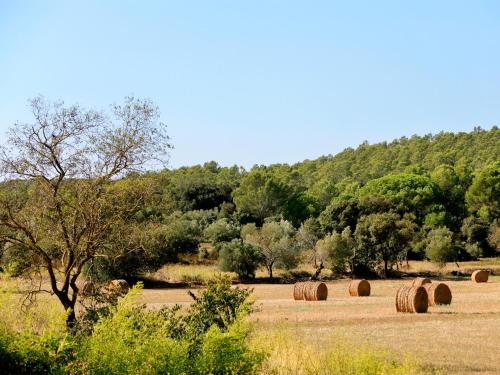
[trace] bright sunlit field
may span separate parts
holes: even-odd
[[[397,313],[395,307],[395,295],[398,288],[408,282],[408,279],[394,280],[371,280],[372,292],[370,297],[350,297],[347,291],[349,280],[327,281],[329,292],[327,302],[293,301],[293,284],[270,284],[238,285],[242,287],[253,289],[257,311],[249,317],[256,324],[258,336],[273,340],[276,336],[285,337],[294,348],[279,352],[271,360],[281,362],[288,350],[297,351],[298,346],[303,345],[318,353],[340,342],[345,343],[352,349],[366,346],[376,351],[387,351],[400,361],[408,355],[426,368],[439,369],[444,373],[471,373],[493,374],[500,373],[499,351],[500,325],[500,276],[491,276],[488,283],[478,284],[466,278],[443,277],[443,281],[449,285],[453,294],[452,304],[448,306],[430,307],[428,314],[407,314]],[[141,300],[152,308],[168,305],[191,303],[186,288],[174,289],[144,289]],[[411,271],[438,271],[428,268],[429,264],[421,262],[410,262]],[[462,271],[485,266],[484,262],[460,263],[458,269]],[[457,265],[449,265],[444,271],[448,272],[456,270]],[[498,261],[488,260],[490,268],[498,266]]]

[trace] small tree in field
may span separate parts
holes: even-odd
[[[293,268],[297,262],[297,248],[294,239],[294,227],[287,221],[283,220],[279,222],[267,222],[261,228],[257,228],[254,224],[249,224],[242,228],[242,236],[244,241],[260,248],[264,264],[268,270],[269,278],[273,279],[273,270],[275,265],[283,266],[285,268]]]
[[[233,241],[220,244],[219,257],[219,268],[225,272],[234,272],[241,278],[255,278],[255,271],[262,261],[262,256],[260,252],[260,249],[252,245],[245,243],[238,239],[234,239]]]
[[[453,233],[446,227],[442,227],[435,229],[431,230],[427,235],[426,256],[433,262],[443,265],[448,262],[457,261],[457,253],[453,246],[453,242],[452,237]]]
[[[336,273],[341,274],[345,273],[347,270],[352,268],[352,259],[355,252],[355,243],[350,228],[346,227],[341,234],[334,232],[330,235],[325,236],[323,239],[319,240],[317,244],[318,252],[330,260],[332,270]]]
[[[67,107],[61,102],[51,104],[39,97],[30,102],[34,119],[32,123],[18,123],[10,130],[6,142],[0,148],[0,179],[10,182],[0,189],[0,241],[17,248],[29,259],[31,271],[41,275],[48,275],[50,287],[45,290],[42,284],[31,292],[47,291],[55,295],[68,313],[67,324],[71,328],[76,321],[75,310],[79,290],[77,282],[85,266],[95,257],[106,256],[107,238],[110,231],[124,223],[128,213],[134,211],[137,201],[113,201],[112,182],[132,170],[140,170],[153,160],[165,161],[170,147],[165,125],[159,121],[158,108],[148,101],[126,98],[122,105],[115,105],[110,116],[98,111],[84,109],[76,105]]]
[[[401,253],[405,251],[409,248],[415,229],[415,224],[411,221],[401,217],[395,213],[387,212],[389,213],[374,214],[363,216],[359,219],[354,235],[356,240],[357,246],[354,262],[354,266],[360,263],[373,267],[378,262],[382,262],[384,267],[384,275],[387,276],[389,269]]]
[[[322,234],[321,227],[317,219],[313,218],[309,218],[303,222],[297,232],[296,237],[298,245],[304,250],[312,250],[312,260],[315,267],[318,267],[318,262],[322,262],[317,251],[316,244],[321,237]]]

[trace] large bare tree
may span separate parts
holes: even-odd
[[[2,189],[0,195],[0,243],[18,248],[29,261],[31,271],[49,278],[50,288],[43,288],[42,284],[31,292],[46,291],[54,294],[68,313],[67,324],[71,328],[76,321],[75,308],[78,298],[78,280],[88,262],[98,256],[105,255],[106,247],[106,235],[113,226],[120,225],[127,210],[135,207],[117,207],[109,185],[129,171],[157,167],[167,161],[170,145],[165,126],[160,120],[158,108],[148,101],[127,97],[122,105],[114,105],[109,113],[81,108],[77,105],[65,106],[63,102],[50,103],[41,96],[29,101],[34,119],[31,123],[18,123],[10,129],[6,141],[0,147],[0,168]]]

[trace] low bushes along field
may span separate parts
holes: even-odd
[[[140,291],[140,285],[133,288],[126,297],[122,299],[94,324],[91,333],[66,331],[63,315],[48,306],[50,301],[42,300],[38,307],[19,315],[17,294],[9,286],[13,286],[12,282],[4,281],[0,296],[0,306],[3,319],[0,323],[0,365],[2,374],[275,374],[406,374],[421,373],[422,369],[408,358],[398,362],[389,354],[362,347],[353,349],[342,341],[319,352],[307,344],[278,334],[255,333],[252,323],[244,318],[253,310],[249,291],[231,287],[229,277],[219,277],[208,282],[207,289],[193,296],[194,302],[183,312],[179,307],[167,308],[153,311],[137,304],[137,296]]]

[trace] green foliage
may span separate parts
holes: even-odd
[[[413,212],[420,219],[424,217],[427,213],[435,210],[434,206],[439,203],[439,191],[437,186],[432,182],[430,178],[420,175],[408,174],[399,174],[397,175],[390,175],[368,181],[366,185],[361,188],[359,192],[359,197],[374,196],[383,196],[396,205],[396,209],[400,212]]]
[[[255,271],[262,261],[262,257],[259,248],[245,243],[240,240],[235,239],[233,241],[221,244],[219,251],[219,268],[225,272],[234,272],[241,278],[255,278]]]
[[[431,230],[427,235],[426,256],[432,261],[440,264],[444,264],[447,262],[456,261],[458,256],[456,249],[453,245],[453,241],[452,237],[453,233],[446,227],[443,227]]]
[[[472,259],[476,259],[480,258],[483,254],[483,252],[481,248],[478,243],[467,243],[465,247],[466,252],[469,254]]]
[[[432,181],[439,187],[441,194],[441,200],[445,209],[441,214],[440,223],[434,223],[434,225],[448,225],[456,230],[460,224],[460,220],[466,215],[465,200],[465,188],[468,183],[468,175],[460,177],[459,173],[457,173],[457,169],[449,165],[440,165],[430,175]]]
[[[167,210],[179,210],[184,212],[192,210],[207,210],[219,207],[225,203],[231,202],[231,194],[233,189],[237,186],[241,176],[241,169],[236,166],[227,168],[219,166],[216,162],[212,161],[200,166],[184,167],[171,171],[163,171],[162,175],[164,182],[164,189],[162,193]]]
[[[295,231],[290,222],[283,220],[277,222],[273,221],[267,222],[259,229],[253,224],[249,224],[242,228],[242,236],[244,241],[260,248],[264,263],[268,271],[270,279],[273,277],[273,270],[274,266],[282,267],[288,269],[293,268],[298,262],[298,247],[294,237]]]
[[[355,243],[350,228],[346,227],[342,233],[334,232],[330,235],[325,236],[325,237],[317,242],[316,247],[318,252],[322,258],[329,259],[333,272],[339,274],[343,274],[352,269],[351,268],[353,255],[355,254]]]
[[[353,198],[346,200],[341,200],[335,198],[319,216],[319,221],[324,231],[329,232],[335,231],[340,232],[346,227],[350,227],[352,231],[355,230],[360,211],[357,199]]]
[[[314,249],[317,242],[322,236],[322,230],[320,225],[317,219],[313,218],[309,218],[303,222],[297,232],[296,237],[297,242],[302,249],[309,250]]]
[[[32,259],[33,255],[28,252],[21,246],[17,246],[10,244],[4,244],[2,252],[0,254],[0,263],[4,265],[5,271],[11,276],[15,277],[20,276],[30,270],[33,263]]]
[[[248,339],[253,327],[241,319],[252,310],[252,303],[247,300],[252,291],[244,289],[233,289],[228,278],[222,277],[210,281],[207,290],[199,293],[194,302],[185,313],[180,313],[180,306],[154,311],[137,304],[137,296],[142,286],[137,285],[111,309],[107,316],[102,316],[87,335],[71,335],[66,329],[64,316],[54,325],[45,325],[41,331],[35,331],[30,324],[19,325],[18,316],[15,326],[8,325],[5,320],[0,321],[0,371],[5,375],[42,374],[231,374],[253,374],[258,372],[265,357],[263,352],[250,345]],[[1,306],[5,318],[4,293]]]
[[[476,213],[481,217],[490,222],[500,217],[500,161],[487,166],[476,173],[471,185],[467,191],[465,197],[469,211],[472,213]]]
[[[305,193],[298,193],[291,197],[288,201],[285,207],[283,214],[284,218],[292,223],[296,226],[300,225],[303,221],[313,216],[317,216],[319,213],[319,206],[316,200],[311,196]]]
[[[401,218],[398,214],[392,213],[381,213],[361,217],[356,228],[355,235],[357,245],[357,249],[355,257],[355,265],[360,264],[373,269],[376,263],[381,261],[384,265],[384,274],[387,275],[390,267],[395,263],[399,256],[402,255],[409,250],[411,241],[415,230],[415,225],[410,220]]]
[[[251,171],[242,178],[240,186],[233,192],[233,198],[239,211],[262,222],[267,217],[283,214],[286,206],[289,200],[293,195],[292,189],[269,172],[264,169],[254,167]]]
[[[194,300],[191,305],[185,321],[188,326],[188,335],[194,339],[201,333],[205,333],[214,325],[225,332],[235,321],[251,312],[253,303],[247,300],[253,291],[247,289],[231,288],[231,281],[229,277],[222,275],[209,281],[205,290],[201,291],[198,295],[191,294]]]
[[[259,372],[262,363],[265,358],[264,352],[252,349],[248,342],[248,338],[250,330],[248,323],[236,322],[226,331],[216,326],[212,326],[206,334],[203,344],[201,347],[196,363],[196,372],[200,374],[231,374],[238,375],[255,374]]]
[[[75,345],[74,338],[65,329],[66,314],[59,314],[50,321],[44,324],[42,329],[35,329],[35,319],[33,315],[27,312],[21,313],[16,301],[12,304],[12,292],[1,287],[0,292],[0,310],[2,314],[2,320],[0,320],[0,372],[5,375],[52,374],[64,374],[66,364],[74,359]],[[15,319],[10,318],[10,314],[14,314]]]
[[[79,351],[77,360],[73,365],[72,370],[77,373],[108,374],[159,374],[163,373],[180,374],[184,373],[188,367],[188,351],[189,343],[168,337],[170,322],[161,315],[136,306],[135,297],[140,289],[135,288],[127,297],[121,301],[111,315],[100,320],[95,326],[92,335],[83,340],[82,347]]]
[[[236,225],[232,222],[225,218],[223,218],[216,221],[211,224],[204,230],[203,234],[204,238],[213,244],[216,244],[222,242],[227,242],[239,237],[240,231],[240,227]]]
[[[490,233],[490,226],[488,222],[484,219],[472,216],[470,216],[463,220],[463,223],[461,227],[461,233],[468,245],[473,246],[468,249],[474,249],[474,257],[487,256],[491,256],[494,254],[494,250],[491,246],[488,240]],[[472,252],[468,250],[469,254]]]
[[[230,373],[239,374],[256,373],[264,358],[263,353],[253,349],[248,345],[247,340],[251,328],[248,324],[242,323],[240,319],[251,311],[251,303],[247,301],[251,291],[240,289],[232,289],[228,278],[220,277],[209,282],[206,290],[199,293],[185,314],[180,314],[179,307],[167,308],[154,312],[136,304],[136,296],[141,287],[134,288],[125,299],[121,300],[110,316],[102,318],[95,326],[92,335],[84,338],[75,362],[69,368],[75,373],[110,374],[209,374],[223,374]]]
[[[155,222],[133,225],[118,226],[113,228],[113,232],[109,237],[109,247],[104,256],[96,258],[89,267],[87,273],[100,280],[106,280],[124,278],[132,278],[143,272],[154,271],[167,262],[176,261],[179,254],[189,254],[195,252],[200,242],[201,234],[198,222],[182,217],[172,217],[167,224],[160,224]]]

